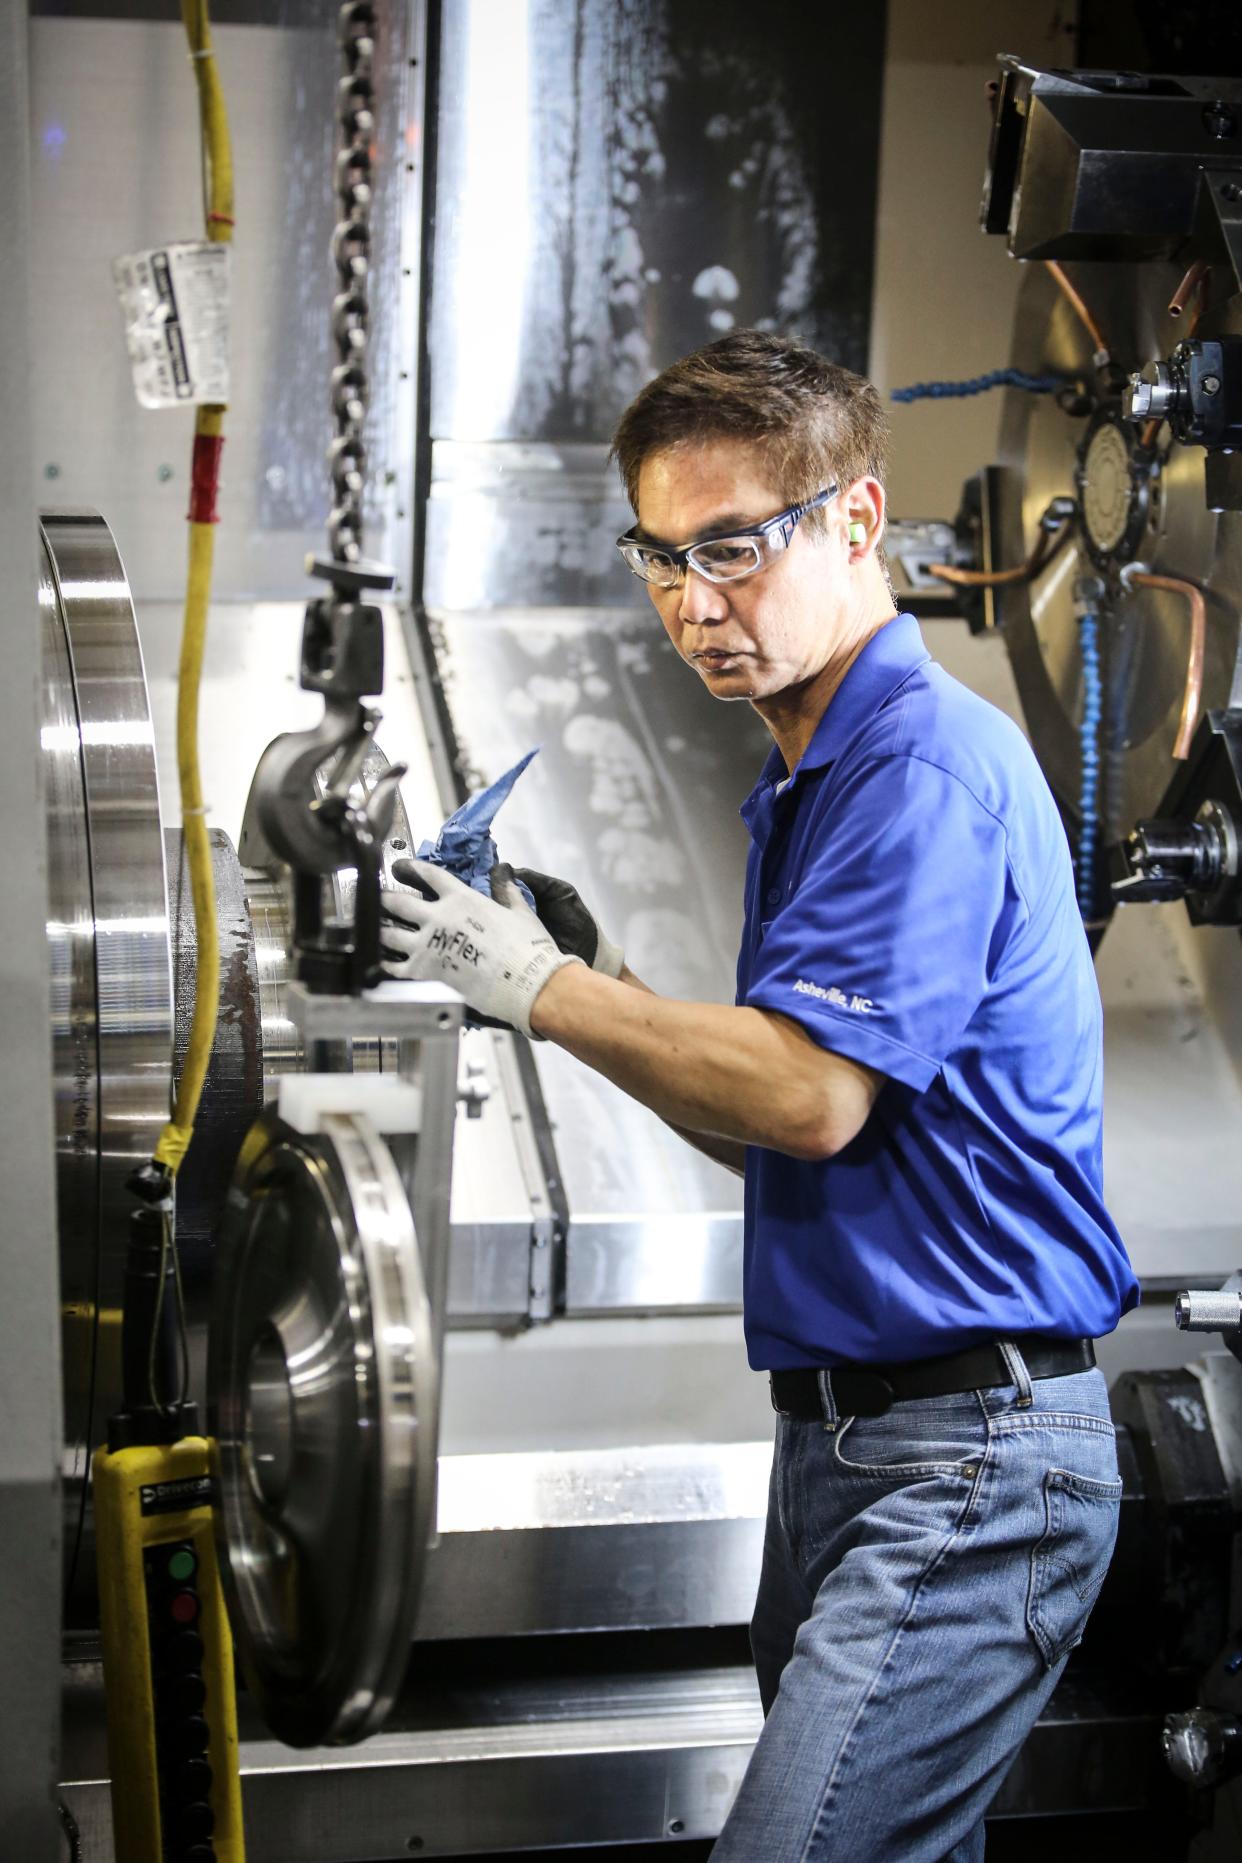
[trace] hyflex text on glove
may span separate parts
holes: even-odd
[[[539,993],[556,970],[579,959],[562,952],[510,883],[500,888],[504,902],[488,898],[427,861],[409,859],[394,866],[394,877],[418,887],[420,892],[385,890],[381,900],[388,919],[381,938],[389,956],[387,975],[408,980],[441,982],[457,990],[477,1013],[503,1021],[530,1036],[530,1011]]]

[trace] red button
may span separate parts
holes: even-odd
[[[195,1621],[199,1611],[199,1600],[192,1592],[180,1592],[172,1598],[170,1608],[172,1617],[179,1623],[185,1625]]]

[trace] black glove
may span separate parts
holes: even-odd
[[[496,886],[504,887],[511,877],[524,883],[533,896],[538,917],[554,939],[561,952],[578,957],[599,973],[615,978],[619,978],[624,962],[623,949],[609,939],[574,887],[565,880],[529,869],[498,866],[492,870],[493,897],[501,897]]]

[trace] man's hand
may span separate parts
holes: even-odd
[[[598,922],[569,882],[531,869],[517,868],[513,876],[525,884],[533,896],[539,919],[551,934],[562,952],[579,957],[596,972],[619,979],[624,965],[623,949],[608,939]],[[493,896],[502,897],[495,878],[497,873],[508,873],[510,869],[500,868],[493,872]]]
[[[397,864],[394,875],[420,888],[422,893],[385,890],[380,899],[388,918],[381,935],[385,949],[401,953],[399,960],[386,962],[386,974],[399,979],[440,982],[455,988],[479,1014],[497,1019],[531,1035],[530,1011],[541,989],[559,968],[582,960],[558,950],[556,942],[511,886],[503,889],[503,902],[481,895],[440,867],[413,858]]]

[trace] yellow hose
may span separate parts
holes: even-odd
[[[174,1176],[189,1146],[215,1034],[219,992],[219,941],[214,886],[198,756],[199,693],[211,588],[214,547],[214,517],[202,517],[213,505],[225,406],[208,404],[197,411],[191,501],[188,575],[178,680],[177,751],[185,847],[191,882],[197,949],[195,1000],[188,1046],[171,1119],[163,1128],[153,1156]],[[182,9],[199,96],[204,166],[204,206],[208,240],[230,242],[233,230],[233,177],[227,118],[211,45],[206,0],[183,0]],[[202,482],[205,460],[210,482]]]

